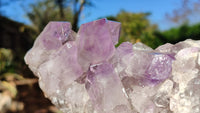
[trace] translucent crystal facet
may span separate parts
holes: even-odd
[[[31,50],[28,51],[25,57],[25,61],[28,65],[35,75],[39,77],[39,84],[46,97],[64,113],[200,113],[200,74],[199,70],[200,64],[200,41],[188,40],[173,45],[168,43],[158,47],[154,50],[140,42],[132,45],[130,42],[124,42],[117,47],[114,47],[118,42],[120,31],[120,23],[103,19],[102,19],[81,25],[77,34],[71,30],[71,25],[67,22],[50,22],[41,33],[36,40]]]

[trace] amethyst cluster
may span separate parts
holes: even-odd
[[[200,75],[199,71],[200,63],[200,41],[187,40],[173,45],[168,43],[157,48],[155,50],[141,43],[132,44],[128,42],[124,42],[116,48],[114,47],[118,42],[120,31],[120,23],[103,19],[102,19],[81,25],[78,33],[72,32],[70,23],[66,22],[50,22],[38,37],[35,42],[32,49],[25,55],[25,61],[34,74],[39,77],[39,84],[46,97],[64,113],[200,113]]]

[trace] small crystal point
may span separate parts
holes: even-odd
[[[111,21],[108,20],[109,29],[111,34],[111,38],[114,45],[116,45],[118,42],[118,40],[120,36],[121,23],[117,22]]]
[[[44,48],[48,50],[56,49],[62,46],[62,45],[68,38],[70,34],[71,28],[71,24],[67,22],[49,22],[46,27],[45,27],[43,31],[38,38],[40,39],[42,44],[43,44]]]
[[[95,107],[99,112],[104,112],[106,113],[113,110],[114,109],[118,106],[122,106],[120,105],[126,106],[127,110],[130,106],[127,99],[122,89],[123,89],[120,78],[116,74],[113,69],[113,68],[110,63],[104,62],[106,63],[103,63],[94,67],[91,67],[94,69],[88,73],[87,82],[87,90]],[[113,94],[115,95],[112,95]]]
[[[25,60],[26,64],[28,64],[30,69],[33,71],[36,76],[40,76],[39,75],[37,72],[37,70],[41,64],[48,60],[48,58],[52,52],[57,51],[63,44],[64,41],[65,43],[68,39],[69,38],[73,37],[71,36],[72,32],[70,32],[71,28],[71,24],[67,22],[49,22],[47,25],[38,37],[35,42],[33,46],[25,56]],[[69,34],[67,35],[65,37],[65,34]]]
[[[153,53],[153,58],[151,63],[145,73],[147,78],[151,79],[152,80],[164,80],[168,78],[169,78],[170,74],[171,76],[172,67],[172,63],[173,59],[169,56],[164,54],[158,53]]]
[[[77,48],[74,42],[67,42],[66,44],[62,46],[59,50],[52,54],[51,54],[49,58],[52,60],[47,61],[40,66],[38,70],[41,76],[41,82],[47,82],[52,83],[43,87],[42,85],[41,88],[46,92],[47,92],[51,89],[53,91],[46,94],[53,94],[54,92],[53,90],[58,89],[59,91],[61,87],[67,87],[68,85],[73,83],[77,78],[81,76],[83,72],[82,71],[81,67],[78,63],[77,58]],[[67,46],[70,45],[70,48]],[[52,85],[54,86],[51,86]]]

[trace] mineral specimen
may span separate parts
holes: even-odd
[[[81,25],[80,29],[77,34],[71,30],[71,26],[70,23],[64,22],[50,22],[36,40],[31,50],[25,55],[25,61],[29,66],[35,75],[39,77],[39,84],[45,95],[47,97],[64,113],[200,113],[200,41],[188,40],[173,45],[171,44],[167,44],[160,46],[154,50],[147,46],[141,43],[137,43],[133,45],[127,41],[115,48],[115,44],[117,44],[120,32],[120,23],[106,20],[107,19],[102,19],[95,21]]]

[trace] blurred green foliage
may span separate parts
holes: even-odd
[[[142,42],[149,46],[153,47],[154,48],[161,44],[160,39],[155,36],[154,32],[158,30],[156,24],[151,24],[148,18],[148,15],[149,17],[150,13],[132,13],[124,11],[121,11],[116,17],[112,17],[114,16],[106,17],[110,20],[112,20],[116,21],[121,22],[121,33],[118,45],[125,41],[129,41],[133,43],[140,42]]]
[[[184,24],[176,28],[172,28],[168,30],[161,32],[156,32],[155,35],[157,37],[161,40],[162,40],[162,43],[168,43],[166,42],[174,44],[180,41],[182,41],[188,39],[188,38],[196,40],[200,40],[200,23],[192,25]]]
[[[31,27],[11,20],[5,17],[1,16],[0,17],[0,29],[4,29],[0,31],[1,35],[0,40],[0,111],[3,113],[9,110],[11,110],[11,107],[14,103],[20,103],[20,106],[19,110],[22,110],[23,106],[23,103],[16,99],[19,98],[19,91],[17,88],[18,85],[24,84],[25,77],[29,77],[29,78],[33,77],[32,73],[30,72],[28,68],[25,64],[24,61],[24,57],[25,53],[29,50],[33,43],[34,39],[33,37],[36,37],[36,31]],[[18,109],[19,106],[15,104],[13,109]],[[25,83],[28,84],[30,83]],[[4,106],[6,105],[7,107]]]
[[[199,24],[189,25],[186,23],[185,23],[180,26],[176,28],[172,28],[168,30],[163,31],[159,31],[156,24],[151,24],[148,18],[148,15],[149,17],[150,13],[132,13],[124,11],[121,11],[116,17],[112,16],[106,17],[110,20],[118,21],[121,22],[121,32],[119,42],[117,46],[123,42],[126,41],[133,42],[131,43],[141,42],[153,48],[159,47],[158,46],[166,43],[170,43],[174,44],[180,41],[182,41],[188,39],[188,38],[193,39],[199,40],[200,38],[200,22]]]
[[[10,73],[9,71],[12,64],[13,59],[13,55],[12,50],[3,48],[0,48],[0,111],[4,112],[5,110],[6,112],[5,105],[8,106],[11,102],[12,98],[15,98],[17,94],[17,90],[16,85],[12,82],[10,82],[10,77],[12,78],[16,76],[21,76],[19,75],[14,73]]]
[[[0,74],[4,72],[2,71],[5,71],[7,67],[9,67],[11,64],[11,62],[13,58],[12,51],[10,49],[0,48]]]

